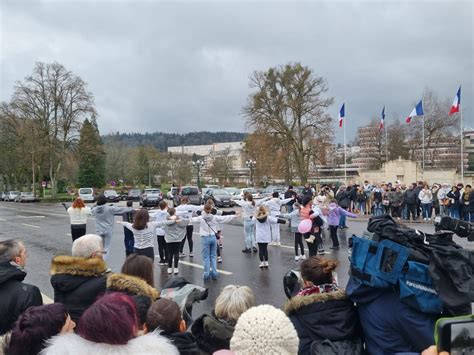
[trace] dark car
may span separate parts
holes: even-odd
[[[137,201],[139,201],[141,197],[141,193],[142,193],[140,189],[133,189],[128,192],[128,200]]]
[[[236,204],[235,203],[231,198],[232,196],[227,190],[223,189],[209,189],[206,193],[203,198],[204,201],[207,201],[209,199],[213,200],[214,204],[218,207],[232,207]]]
[[[198,187],[196,186],[184,186],[179,189],[179,191],[173,197],[173,202],[174,206],[178,206],[180,204],[181,198],[185,196],[189,198],[190,204],[197,205],[201,205],[202,201],[202,196],[200,191]]]
[[[148,189],[145,189],[142,195],[141,194],[140,202],[143,207],[154,206],[156,206],[162,201],[163,197],[162,192],[157,188],[152,188]]]
[[[120,197],[116,191],[114,190],[105,190],[103,193],[103,194],[105,197],[107,202],[118,202],[120,201]]]

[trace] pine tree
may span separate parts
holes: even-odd
[[[76,153],[79,165],[78,178],[79,187],[103,187],[105,184],[105,176],[106,172],[105,161],[105,153],[102,140],[100,136],[97,124],[93,117],[92,122],[86,119],[83,123],[80,133],[80,138]]]

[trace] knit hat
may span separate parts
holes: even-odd
[[[282,310],[276,308],[270,305],[261,305],[249,309],[240,316],[235,327],[234,333],[230,343],[230,349],[237,355],[292,355],[298,353],[299,340],[298,335],[292,323]]]

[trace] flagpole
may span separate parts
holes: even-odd
[[[385,134],[386,144],[385,142],[386,158],[386,162],[388,162],[388,140],[387,131],[387,127],[385,123],[385,120],[384,122]]]
[[[463,119],[462,110],[462,106],[460,103],[459,107],[460,113],[460,118],[461,136],[461,147],[460,145],[461,151],[461,180],[464,186],[464,171],[463,152]]]
[[[425,122],[424,113],[422,116],[422,178],[424,178],[425,164]]]
[[[345,184],[347,187],[347,171],[346,154],[346,126],[347,122],[345,118],[343,123],[344,127],[344,174]]]

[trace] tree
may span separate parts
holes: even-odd
[[[249,96],[248,102],[243,111],[247,118],[247,125],[261,135],[265,133],[272,135],[276,144],[287,149],[287,154],[294,163],[298,175],[304,184],[308,178],[310,162],[318,155],[319,147],[314,144],[315,139],[323,139],[327,141],[332,134],[332,119],[326,111],[333,102],[333,97],[323,97],[328,90],[326,82],[323,78],[315,75],[310,68],[302,66],[299,62],[275,68],[271,68],[264,72],[254,72],[250,79],[250,86],[258,90]],[[271,155],[266,159],[272,159]]]
[[[97,126],[94,121],[90,122],[87,118],[83,124],[80,133],[80,137],[76,153],[79,168],[78,175],[78,182],[81,187],[103,187],[105,183],[106,166],[105,161],[105,153],[103,145]]]
[[[395,160],[400,157],[403,159],[409,159],[409,149],[406,143],[406,138],[407,134],[406,125],[402,124],[399,119],[395,119],[392,124],[387,127],[388,143],[388,153],[389,157],[388,160]]]
[[[91,119],[96,117],[93,96],[86,88],[86,83],[59,63],[46,64],[40,62],[35,65],[32,75],[25,78],[24,82],[16,82],[11,106],[18,112],[18,116],[26,120],[31,120],[34,124],[38,144],[42,145],[46,150],[53,197],[56,196],[57,179],[67,155],[71,153],[74,146],[77,142],[77,137],[83,120],[87,118]]]
[[[210,167],[205,172],[213,178],[213,179],[218,180],[220,184],[228,182],[230,178],[233,167],[233,162],[235,157],[230,154],[230,150],[231,149],[227,148],[222,151],[218,152],[213,152],[210,157],[211,161]]]

